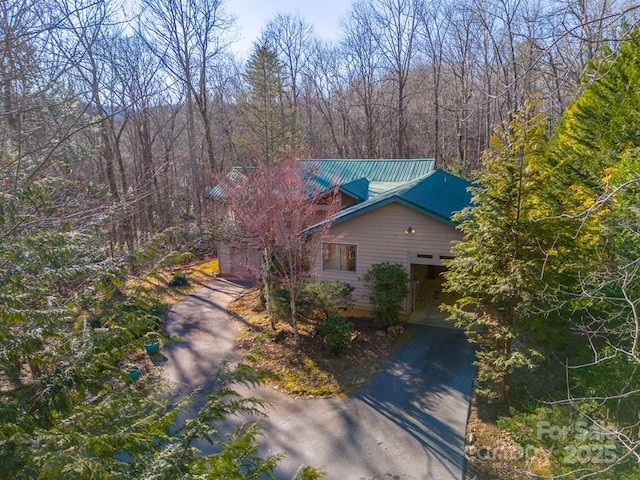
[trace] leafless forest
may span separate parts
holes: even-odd
[[[222,0],[143,0],[131,8],[113,0],[3,0],[0,4],[0,179],[5,196],[47,182],[50,195],[45,201],[32,194],[11,233],[53,223],[81,228],[99,218],[111,251],[133,252],[157,233],[175,225],[207,226],[207,190],[217,175],[230,166],[270,158],[291,150],[316,158],[389,158],[434,157],[438,167],[469,176],[474,170],[495,126],[502,123],[529,97],[537,97],[552,120],[557,119],[579,89],[588,64],[616,51],[616,47],[637,20],[636,2],[618,0],[525,1],[521,0],[366,0],[354,2],[343,19],[341,37],[331,44],[316,39],[310,20],[281,13],[265,26],[248,60],[234,56],[235,25]]]

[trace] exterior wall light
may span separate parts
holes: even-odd
[[[408,226],[406,230],[405,229],[405,234],[414,234],[417,232],[412,228],[414,227]]]

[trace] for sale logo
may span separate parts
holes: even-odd
[[[597,425],[591,425],[586,422],[578,422],[562,426],[553,424],[549,422],[538,422],[536,431],[540,446],[529,445],[525,447],[516,444],[496,445],[468,445],[465,450],[468,460],[507,463],[517,461],[529,461],[535,458],[540,458],[541,454],[545,456],[551,455],[566,464],[613,464],[619,459],[614,440],[615,436],[613,431]],[[564,445],[558,448],[557,444]]]
[[[585,422],[576,422],[566,426],[553,425],[549,422],[537,422],[537,438],[541,440],[548,439],[554,442],[572,442],[563,447],[563,462],[567,464],[614,464],[618,458],[614,441],[615,433],[606,427]]]

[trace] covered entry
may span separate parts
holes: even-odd
[[[410,270],[411,287],[410,294],[411,306],[410,321],[417,323],[441,323],[448,316],[438,308],[443,303],[451,303],[456,300],[453,295],[443,291],[442,287],[444,280],[443,274],[446,270],[446,267],[441,265],[421,264],[411,263]]]

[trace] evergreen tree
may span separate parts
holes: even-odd
[[[574,351],[566,371],[566,397],[551,411],[547,407],[537,408],[533,416],[540,426],[540,420],[565,415],[568,422],[589,424],[590,431],[604,431],[613,455],[603,462],[590,460],[577,467],[558,454],[553,466],[553,474],[575,478],[638,478],[640,383],[638,376],[640,359],[640,130],[637,125],[640,108],[640,38],[636,29],[620,47],[617,54],[595,59],[590,73],[585,77],[583,90],[565,112],[548,148],[548,162],[541,164],[539,189],[540,209],[536,215],[556,240],[553,254],[546,258],[551,271],[546,271],[538,295],[549,311],[563,312],[572,325],[570,337],[574,344],[585,343],[586,349]],[[567,449],[580,448],[584,438],[571,438]],[[521,432],[527,429],[520,424],[515,423]]]
[[[248,89],[243,96],[240,103],[243,123],[247,133],[242,140],[246,144],[251,157],[267,164],[275,162],[279,158],[284,157],[286,153],[298,150],[302,143],[301,138],[301,127],[297,124],[295,110],[283,85],[284,73],[284,67],[278,58],[277,53],[265,43],[257,45],[249,61],[245,77]]]
[[[632,271],[640,255],[637,247],[638,220],[637,209],[640,133],[638,126],[638,113],[640,109],[640,39],[636,32],[620,46],[617,56],[608,55],[594,64],[591,74],[586,76],[584,89],[565,112],[549,146],[550,160],[544,172],[543,195],[547,200],[547,212],[555,217],[552,221],[555,231],[566,239],[567,248],[558,255],[557,263],[564,273],[564,292],[559,289],[550,303],[557,302],[557,309],[565,309],[576,324],[594,327],[594,319],[621,319],[620,301],[625,304],[624,295],[636,296],[629,288],[634,284]]]
[[[261,412],[260,400],[240,397],[234,389],[237,383],[254,383],[252,374],[242,366],[233,371],[225,366],[219,372],[215,391],[208,392],[207,400],[181,428],[175,425],[176,416],[188,406],[192,396],[174,406],[158,372],[152,368],[133,384],[125,374],[125,365],[135,360],[143,346],[145,334],[160,327],[164,311],[153,290],[125,287],[127,261],[107,256],[99,218],[74,221],[74,216],[64,214],[80,203],[87,206],[92,202],[82,185],[49,176],[35,181],[13,182],[13,163],[0,156],[0,183],[9,187],[0,193],[0,466],[0,479],[77,479],[270,478],[279,457],[262,457],[257,454],[259,427],[248,424],[225,436],[216,427],[230,415]],[[213,442],[217,453],[203,457],[197,443]]]
[[[463,233],[463,240],[453,247],[454,259],[448,264],[447,289],[460,296],[454,305],[446,307],[451,319],[464,328],[470,341],[479,345],[476,357],[479,385],[477,392],[490,399],[506,400],[509,388],[509,375],[518,367],[530,364],[541,355],[533,348],[529,338],[537,323],[532,311],[532,301],[539,283],[541,256],[537,233],[538,226],[532,220],[537,207],[538,199],[536,191],[539,186],[538,165],[544,157],[546,120],[543,115],[534,115],[530,106],[516,114],[504,131],[494,136],[491,147],[483,156],[483,167],[476,179],[478,186],[473,188],[473,204],[455,216]]]
[[[622,155],[640,145],[640,130],[637,126],[640,104],[640,31],[636,30],[620,47],[617,53],[606,52],[603,58],[595,60],[590,73],[584,77],[582,92],[565,111],[550,145],[550,168],[547,175],[549,183],[545,191],[557,198],[557,209],[565,214],[578,214],[590,207],[607,191],[610,168],[617,166]]]

